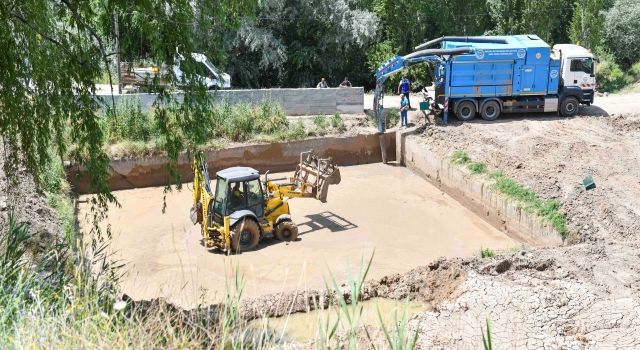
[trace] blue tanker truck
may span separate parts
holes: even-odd
[[[577,45],[561,44],[552,47],[535,35],[515,35],[511,36],[443,37],[426,42],[416,47],[414,52],[405,56],[395,56],[380,66],[375,72],[376,88],[374,99],[374,109],[380,130],[384,132],[385,126],[382,116],[384,92],[384,81],[392,74],[418,63],[431,62],[433,66],[434,87],[433,100],[430,104],[431,109],[451,113],[464,122],[470,120],[478,115],[485,120],[497,120],[502,113],[517,112],[556,112],[567,117],[575,115],[580,105],[590,105],[594,101],[595,78],[594,56],[586,49]]]

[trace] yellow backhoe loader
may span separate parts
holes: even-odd
[[[191,210],[191,219],[194,224],[200,224],[204,243],[207,248],[218,248],[224,251],[237,253],[254,249],[263,237],[272,233],[278,240],[293,241],[297,239],[298,230],[290,215],[288,199],[301,197],[314,198],[326,203],[329,185],[340,183],[340,171],[331,158],[321,158],[310,151],[301,153],[300,161],[292,178],[269,180],[267,171],[262,182],[257,170],[246,167],[232,167],[217,172],[215,190],[212,186],[208,172],[206,160],[202,152],[195,153],[193,166],[194,174],[193,206]],[[286,183],[276,181],[288,180]]]

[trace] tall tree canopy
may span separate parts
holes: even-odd
[[[640,45],[637,44],[640,42],[640,2],[633,0],[616,0],[614,6],[607,12],[604,27],[604,35],[608,46],[613,54],[624,66],[628,66],[640,60]]]
[[[315,86],[321,77],[326,77],[330,84],[337,85],[344,76],[349,76],[359,84],[371,76],[371,72],[366,71],[364,49],[376,41],[379,22],[377,17],[369,11],[357,8],[351,1],[343,0],[264,0],[260,2],[257,18],[245,20],[230,48],[232,55],[229,68],[235,79],[240,85],[253,87],[262,86],[305,87]]]

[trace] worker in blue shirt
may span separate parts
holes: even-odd
[[[411,83],[407,77],[408,76],[403,76],[403,77],[398,86],[397,93],[406,95],[406,97],[408,101],[408,108],[411,109],[410,101],[409,99],[409,95],[411,88]]]
[[[401,107],[400,111],[401,119],[401,127],[406,126],[408,126],[408,114],[409,104],[408,93],[401,95]]]

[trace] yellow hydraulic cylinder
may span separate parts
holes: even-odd
[[[224,232],[225,246],[228,248],[226,249],[230,248],[230,220],[229,216],[225,216],[223,220],[224,228]]]

